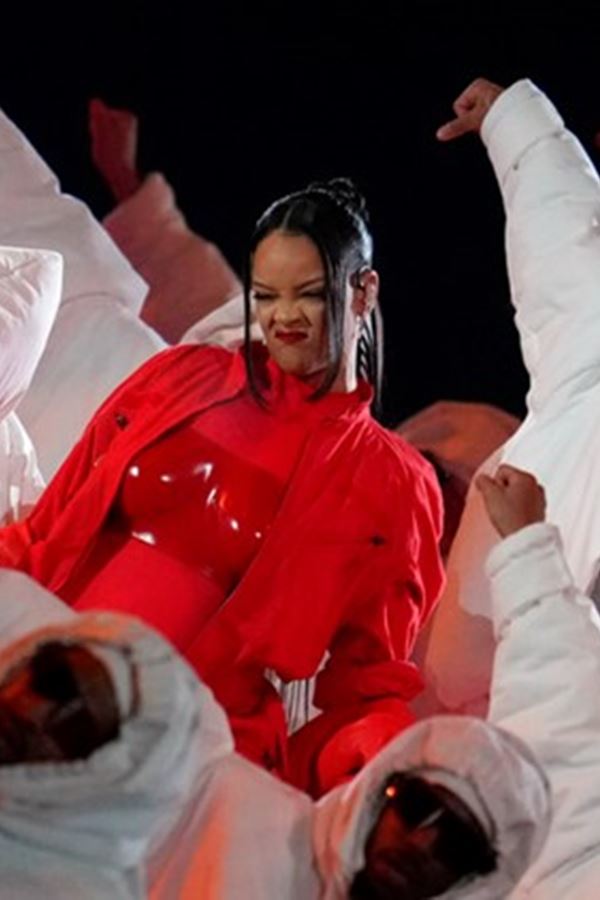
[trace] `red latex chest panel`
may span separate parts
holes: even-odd
[[[273,476],[206,438],[193,425],[178,430],[142,451],[131,463],[125,475],[116,508],[115,523],[132,538],[202,570],[218,582],[227,594],[233,589],[257,551],[279,505],[282,488]]]
[[[62,598],[79,610],[106,608],[138,616],[169,638],[184,653],[211,616],[218,610],[251,563],[277,511],[284,487],[273,475],[205,437],[194,424],[186,424],[140,452],[130,463],[109,517],[91,549],[61,591]]]

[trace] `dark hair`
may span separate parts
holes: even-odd
[[[316,400],[329,391],[339,372],[343,350],[343,334],[346,284],[349,278],[358,283],[361,273],[372,266],[373,246],[365,200],[349,178],[337,178],[329,181],[312,183],[306,188],[275,201],[259,218],[251,238],[246,262],[244,284],[245,312],[245,352],[250,388],[256,398],[262,402],[262,396],[256,382],[251,351],[250,326],[250,300],[252,263],[255,250],[261,241],[274,231],[280,230],[293,235],[303,235],[309,238],[317,248],[324,266],[329,346],[329,363],[323,382],[311,396]],[[375,389],[374,408],[379,406],[382,366],[382,326],[379,312],[376,308],[365,320],[359,340],[357,356],[357,374],[367,380]]]

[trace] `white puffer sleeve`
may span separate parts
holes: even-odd
[[[565,128],[562,118],[548,98],[527,79],[516,83],[499,97],[484,120],[482,134],[501,189],[506,213],[506,244],[511,291],[524,359],[531,381],[528,403],[530,410],[563,405],[579,391],[589,389],[590,380],[600,382],[600,181],[594,167],[577,138]]]
[[[561,869],[600,852],[597,791],[593,788],[600,783],[600,705],[597,694],[600,683],[600,619],[591,601],[576,590],[564,557],[559,530],[545,523],[523,529],[496,546],[486,566],[491,582],[495,634],[498,640],[491,691],[490,720],[522,738],[535,752],[551,780],[554,814],[550,836],[542,853],[525,878],[522,888],[539,888],[545,900],[559,900],[568,895],[553,886]],[[575,892],[569,896],[589,896]]]

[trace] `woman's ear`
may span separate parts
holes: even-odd
[[[357,274],[357,283],[354,290],[352,305],[352,311],[355,316],[363,318],[372,312],[377,303],[379,292],[379,276],[377,271],[373,269],[365,269]]]

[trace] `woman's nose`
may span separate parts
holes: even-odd
[[[282,298],[277,304],[275,310],[275,321],[286,326],[300,322],[303,318],[298,304],[292,298],[288,299]]]

